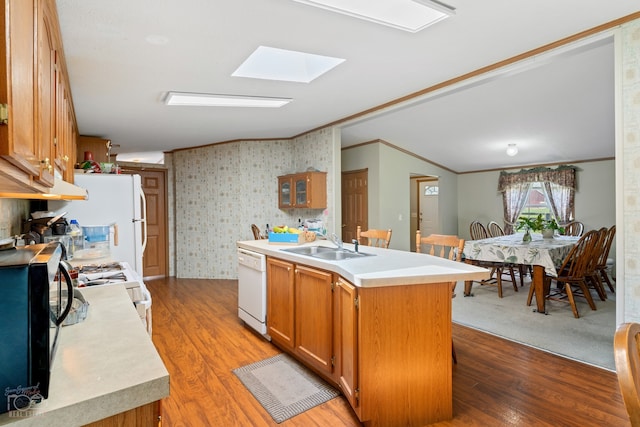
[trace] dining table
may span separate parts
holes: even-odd
[[[531,285],[535,290],[536,307],[535,312],[546,314],[546,305],[545,276],[557,277],[556,266],[560,266],[580,237],[556,235],[547,239],[538,233],[531,233],[532,241],[523,241],[523,233],[515,233],[507,235],[477,240],[469,240],[465,242],[463,257],[467,262],[480,261],[498,262],[532,267]],[[473,281],[465,281],[464,296],[471,296]],[[527,298],[527,305],[531,305],[531,299]]]

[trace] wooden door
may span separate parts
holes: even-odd
[[[363,230],[369,229],[368,222],[368,169],[363,170],[346,172],[342,172],[342,219],[343,223],[341,237],[343,241],[350,242],[356,238],[356,231],[357,225],[361,226]]]
[[[166,178],[166,170],[162,169],[127,167],[124,173],[133,174],[137,174],[141,175],[142,187],[146,197],[147,210],[146,214],[147,230],[147,244],[143,256],[143,268],[145,279],[149,279],[165,277],[168,275],[168,234]]]
[[[439,210],[438,206],[439,198],[439,187],[437,178],[431,178],[418,180],[419,193],[418,202],[418,228],[425,237],[431,234],[437,234],[440,232],[439,221]]]
[[[328,272],[297,265],[295,271],[295,344],[296,352],[301,358],[319,371],[331,374],[333,369],[332,363],[333,349],[333,319],[332,274]]]

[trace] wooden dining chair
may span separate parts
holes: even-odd
[[[471,222],[470,227],[470,234],[471,240],[478,240],[485,239],[489,237],[487,230],[483,224],[476,220],[475,220]]]
[[[601,257],[606,250],[607,239],[609,230],[604,226],[597,231],[597,240],[593,247],[592,254],[589,259],[586,276],[587,275],[587,282],[589,287],[595,290],[601,301],[605,301],[607,298],[606,292],[602,278],[598,268],[598,264]]]
[[[615,237],[616,230],[616,226],[614,225],[607,230],[607,234],[605,238],[605,242],[603,244],[603,249],[599,256],[596,268],[602,279],[605,282],[612,293],[615,293],[615,290],[611,281],[608,274],[608,265],[609,255],[612,244]]]
[[[509,278],[513,278],[515,276],[515,272],[517,272],[520,279],[520,287],[524,287],[524,277],[528,271],[531,276],[532,270],[531,266],[520,265],[516,265],[507,263],[506,265],[507,269],[506,273],[509,273]],[[495,221],[490,221],[487,226],[487,231],[490,237],[496,237],[505,235],[504,229]],[[503,270],[503,274],[505,273]]]
[[[569,236],[574,236],[579,237],[583,235],[584,229],[584,225],[582,222],[576,221],[572,221],[567,224],[563,227],[564,229],[564,235]]]
[[[493,221],[489,222],[486,229],[489,236],[489,237],[493,237],[504,236],[505,234],[504,230],[496,221]]]
[[[432,234],[426,237],[422,237],[420,230],[417,230],[416,237],[416,253],[423,253],[455,261],[461,262],[465,244],[465,240],[455,235],[446,235]],[[454,344],[452,338],[452,356],[453,362],[457,364],[457,358]],[[456,298],[455,290],[457,282],[450,282],[451,288],[452,298]]]
[[[388,248],[389,246],[392,234],[392,229],[383,230],[381,229],[369,229],[365,231],[361,231],[361,226],[357,225],[356,238],[360,245],[373,246],[383,248]],[[364,240],[366,237],[366,243]]]
[[[481,285],[488,285],[497,287],[499,299],[503,297],[502,281],[506,280],[511,282],[515,291],[518,291],[515,275],[516,268],[520,274],[521,287],[524,283],[522,273],[518,266],[512,264],[499,262],[475,260],[468,262],[474,265],[489,269],[491,272],[489,279],[478,281]],[[472,240],[480,240],[492,237],[483,224],[478,221],[473,221],[470,225],[470,235]],[[494,231],[502,228],[496,223],[492,221],[489,225],[495,224]],[[505,235],[503,231],[501,235]]]
[[[563,261],[561,266],[557,270],[558,274],[557,277],[546,276],[544,288],[546,293],[545,298],[549,300],[568,302],[572,309],[575,318],[579,318],[579,313],[575,301],[575,296],[580,296],[584,297],[592,310],[596,310],[596,306],[591,295],[587,282],[587,278],[590,259],[594,256],[594,249],[598,243],[599,235],[598,230],[591,230],[583,235],[571,249]],[[531,298],[533,294],[533,287],[531,287],[529,292],[528,303],[530,304]],[[552,281],[556,281],[559,286],[553,289],[551,287]]]
[[[640,323],[622,323],[616,330],[614,337],[614,356],[617,376],[622,398],[632,426],[635,427],[640,427]]]
[[[255,240],[259,240],[263,238],[260,231],[259,227],[255,224],[251,224],[251,229]]]

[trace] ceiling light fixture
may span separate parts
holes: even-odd
[[[516,145],[517,144],[510,143],[512,144],[508,144],[508,146],[506,150],[506,154],[509,156],[513,157],[514,156],[518,153],[518,149]]]
[[[294,0],[294,1],[380,24],[410,32],[415,33],[454,14],[456,9],[437,0],[396,0],[392,2],[385,0]]]
[[[168,92],[164,101],[166,105],[175,106],[203,106],[226,107],[265,107],[278,108],[292,101],[292,99],[288,98],[261,97],[249,96],[226,95],[199,93],[173,92]]]

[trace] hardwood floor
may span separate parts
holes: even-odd
[[[170,396],[162,401],[163,427],[194,426],[270,426],[297,427],[320,426],[362,426],[343,397],[339,397],[279,424],[275,422],[232,373],[232,369],[278,354],[280,350],[252,332],[237,318],[237,280],[202,280],[169,278],[145,282],[152,294],[153,340],[170,374]],[[630,426],[620,393],[615,373],[566,359],[455,324],[453,330],[458,362],[453,369],[453,421],[433,424],[439,426]]]

